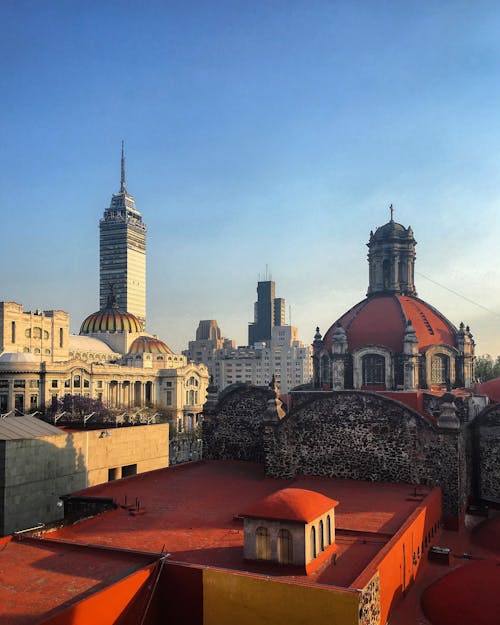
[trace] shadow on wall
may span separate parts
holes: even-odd
[[[64,515],[63,502],[59,499],[63,495],[85,488],[87,479],[87,469],[82,451],[75,449],[73,438],[70,434],[62,434],[41,438],[8,440],[0,441],[0,501],[3,505],[0,509],[0,534],[4,535],[41,525],[61,520]]]

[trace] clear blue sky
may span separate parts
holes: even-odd
[[[416,270],[500,314],[499,246],[500,236],[500,6],[499,2],[405,1],[174,1],[168,2],[3,0],[0,5],[0,121],[1,299],[18,301],[28,308],[60,308],[70,311],[75,332],[85,316],[98,308],[98,220],[119,185],[119,142],[126,140],[128,186],[148,227],[148,328],[176,349],[185,348],[200,319],[217,318],[224,334],[245,344],[253,309],[257,276],[268,264],[304,341],[310,342],[317,323],[323,331],[349,307],[364,297],[368,278],[365,246],[370,230],[388,221],[388,204],[394,203],[396,220],[413,227],[418,244]],[[469,322],[481,352],[500,353],[499,319],[417,275],[417,292],[455,322]]]

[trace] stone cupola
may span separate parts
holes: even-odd
[[[368,296],[379,294],[399,294],[417,296],[414,282],[414,265],[416,256],[415,251],[416,242],[411,227],[406,228],[393,220],[393,209],[391,204],[391,218],[389,222],[378,228],[375,233],[371,232],[368,244],[369,280]]]

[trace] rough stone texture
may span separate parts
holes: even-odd
[[[475,437],[475,448],[479,457],[478,461],[479,473],[479,492],[481,499],[491,502],[500,503],[500,404],[495,404],[487,409],[480,415],[476,418],[474,431]]]
[[[291,477],[296,474],[317,475],[376,481],[403,482],[443,486],[444,511],[456,515],[465,502],[465,453],[463,431],[439,430],[418,414],[402,404],[380,395],[354,391],[342,391],[329,393],[312,393],[312,399],[293,411],[276,427],[267,426],[264,437],[267,473],[274,477]]]
[[[385,396],[362,391],[312,392],[302,391],[294,395],[294,407],[280,422],[263,422],[269,393],[260,388],[240,387],[221,397],[217,408],[204,425],[203,431],[204,457],[215,459],[240,459],[264,462],[268,476],[279,478],[290,478],[298,474],[326,476],[365,480],[437,485],[442,486],[444,513],[458,516],[465,505],[469,486],[466,457],[466,438],[463,426],[456,430],[441,429],[405,405]]]
[[[264,462],[264,449],[262,444],[265,416],[268,400],[274,396],[270,389],[243,385],[233,385],[221,393],[217,406],[212,414],[205,416],[202,426],[203,454],[203,459],[228,459]]]
[[[379,573],[377,572],[366,587],[363,590],[360,599],[360,616],[359,625],[380,625],[380,582]]]

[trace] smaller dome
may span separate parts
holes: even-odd
[[[412,233],[409,227],[407,230],[403,225],[398,223],[392,220],[384,225],[379,227],[373,235],[373,239],[377,240],[395,237],[412,237]]]
[[[173,351],[161,340],[153,337],[141,336],[134,340],[130,346],[128,353],[133,354],[151,353],[156,354],[173,354]]]
[[[40,363],[40,356],[31,353],[11,352],[5,352],[0,355],[0,364],[8,364],[31,363]]]
[[[307,523],[315,519],[336,506],[338,502],[325,496],[323,494],[305,489],[293,488],[286,488],[272,494],[259,501],[242,513],[242,516],[264,519],[274,519],[303,522]]]

